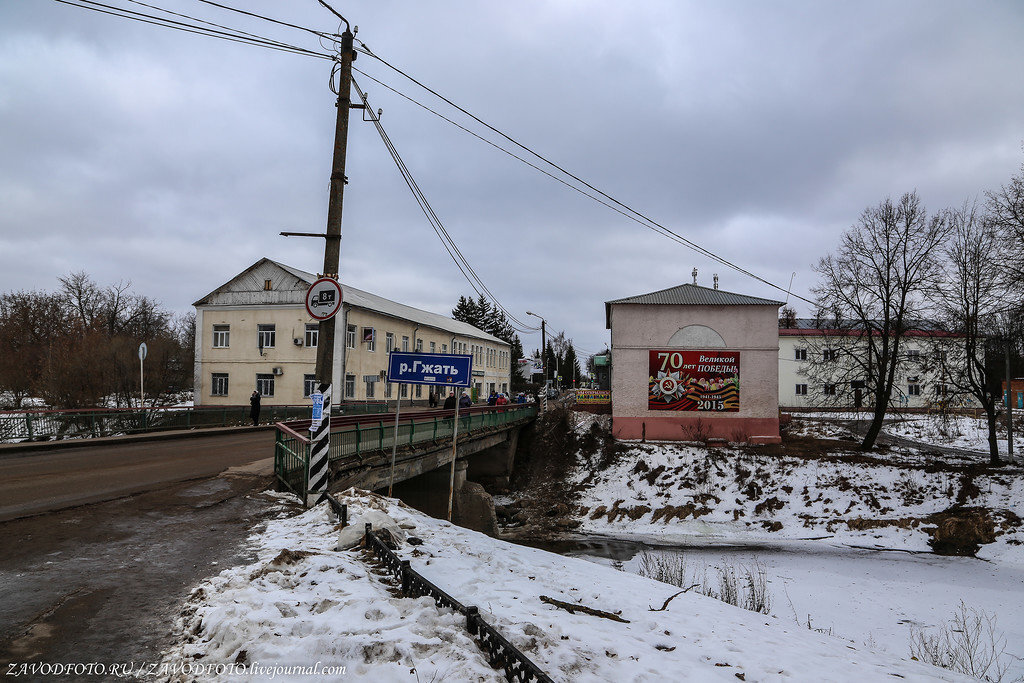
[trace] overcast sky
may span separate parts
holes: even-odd
[[[376,54],[617,199],[773,283],[810,298],[814,262],[832,249],[863,209],[916,188],[931,212],[981,196],[1019,172],[1024,156],[1024,2],[645,2],[394,2],[333,2]],[[122,280],[178,312],[264,256],[310,272],[322,270],[323,240],[279,237],[280,230],[324,231],[335,117],[329,62],[160,28],[46,0],[0,2],[0,291],[56,289],[59,276],[84,269],[103,285]],[[787,295],[698,255],[571,190],[356,74],[399,152],[463,253],[501,303],[526,323],[530,309],[573,338],[581,353],[599,351],[608,340],[602,302],[690,282],[693,266],[706,287],[717,272],[724,290],[778,299]],[[371,124],[353,111],[344,206],[341,281],[401,302],[445,314],[470,287],[430,229]],[[191,0],[148,0],[156,5],[321,52],[335,50],[307,33],[231,13]],[[224,2],[296,24],[335,33],[339,21],[314,0]],[[467,119],[380,63],[360,54],[356,67],[463,123]],[[539,345],[539,333],[522,336],[527,351]],[[125,0],[106,0],[139,11],[153,11]]]

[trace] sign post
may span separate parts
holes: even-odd
[[[389,356],[388,382],[402,384],[414,384],[453,387],[469,387],[472,379],[472,355],[464,354],[439,354],[400,352],[392,351]],[[452,442],[452,453],[447,520],[451,522],[453,505],[455,464],[457,453],[457,441],[459,404],[456,400]],[[389,496],[392,489],[398,436],[398,408],[396,409],[395,433],[391,467],[391,480],[389,484]]]
[[[327,491],[329,472],[328,464],[330,444],[330,412],[332,389],[330,381],[325,381],[323,376],[330,377],[330,363],[326,363],[327,370],[318,373],[320,381],[319,391],[314,394],[319,396],[321,418],[311,424],[311,444],[307,480],[306,505],[313,505],[319,502]],[[321,323],[321,330],[329,319],[333,326],[333,318],[341,309],[343,299],[341,286],[336,279],[329,277],[321,277],[309,286],[306,294],[305,305],[308,315]],[[319,361],[321,353],[332,353],[332,350],[322,348],[333,344],[333,334],[329,340],[322,334],[318,341],[318,369],[322,365]],[[314,414],[317,408],[314,402]]]

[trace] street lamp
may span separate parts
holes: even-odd
[[[542,372],[544,379],[544,387],[541,408],[541,412],[546,412],[547,404],[548,383],[545,354],[546,354],[546,320],[541,316],[527,310],[526,314],[541,319],[542,345],[541,353],[542,367]]]

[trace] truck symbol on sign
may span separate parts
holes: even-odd
[[[336,291],[332,289],[327,289],[316,292],[316,297],[310,302],[311,308],[326,307],[330,308],[334,306],[336,298]]]

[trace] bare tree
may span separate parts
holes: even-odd
[[[939,290],[943,318],[954,336],[947,337],[944,352],[934,359],[945,366],[943,373],[956,392],[969,395],[981,405],[987,417],[990,460],[991,465],[1000,465],[996,433],[997,400],[991,389],[991,382],[985,357],[986,337],[995,329],[998,312],[1007,305],[1003,274],[1002,242],[996,224],[979,214],[976,206],[965,204],[948,212],[951,234],[945,252],[948,265],[948,284]]]
[[[1024,286],[1024,164],[1018,175],[1012,177],[1009,182],[998,189],[987,193],[987,209],[990,219],[1003,238],[1005,251],[1003,261],[1017,286]]]
[[[822,280],[813,290],[820,310],[828,313],[845,332],[848,340],[837,352],[842,355],[846,367],[856,371],[872,406],[872,419],[861,446],[865,451],[873,448],[892,398],[902,343],[906,333],[926,317],[929,294],[935,291],[939,274],[939,258],[944,240],[950,231],[944,216],[928,216],[916,192],[904,194],[896,204],[889,197],[877,206],[866,209],[856,224],[843,233],[837,252],[821,259],[815,268]]]

